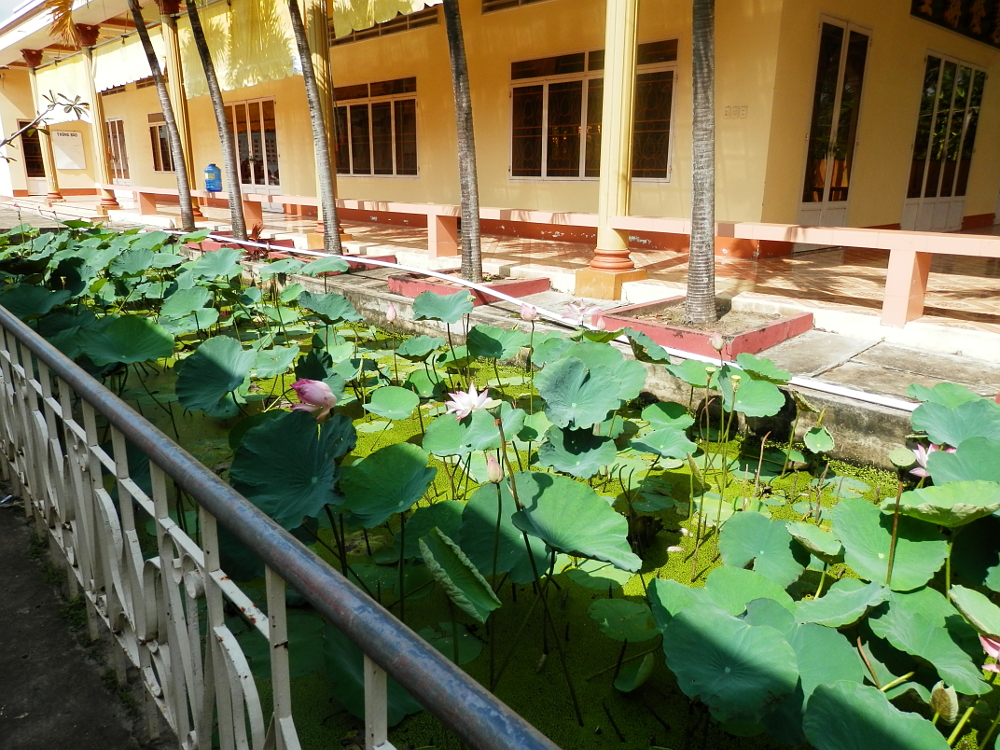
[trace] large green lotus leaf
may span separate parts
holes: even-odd
[[[879,689],[846,681],[818,686],[809,699],[802,728],[815,750],[948,750],[949,746],[942,734],[928,721],[917,714],[899,711]]]
[[[473,494],[465,506],[461,531],[459,537],[463,550],[483,575],[494,575],[494,548],[496,552],[495,574],[510,573],[510,579],[516,584],[525,584],[534,580],[534,575],[526,546],[524,533],[513,525],[511,517],[517,511],[509,486],[509,481],[496,485],[489,483],[480,486]],[[546,545],[536,537],[528,535],[527,540],[539,571],[546,570],[548,557]],[[519,496],[522,500],[535,490],[532,475],[524,473],[514,475]]]
[[[723,367],[717,376],[718,388],[723,397],[723,408],[727,411],[736,411],[748,417],[764,417],[776,415],[785,404],[785,394],[772,383],[766,380],[756,380],[727,365]],[[738,387],[735,387],[734,375],[741,375]]]
[[[833,510],[833,529],[845,546],[845,562],[864,579],[880,583],[886,581],[891,543],[893,518],[883,514],[872,504],[860,498],[849,498],[841,501]],[[948,545],[933,526],[907,517],[900,517],[891,583],[893,591],[908,591],[924,585],[940,568],[948,554]]]
[[[646,369],[637,360],[625,359],[621,352],[609,344],[590,341],[576,342],[564,352],[564,357],[574,357],[581,360],[588,367],[602,366],[608,368],[618,380],[618,398],[623,401],[628,401],[637,397],[643,388],[647,375]]]
[[[209,289],[197,286],[186,289],[179,289],[166,298],[161,308],[161,315],[168,318],[180,318],[205,307],[211,301],[212,293]]]
[[[786,528],[791,536],[805,549],[825,562],[830,563],[837,561],[843,554],[844,549],[842,544],[835,534],[810,523],[800,522],[786,522]]]
[[[843,680],[862,683],[866,676],[864,665],[854,648],[845,637],[833,629],[814,624],[801,624],[796,622],[791,613],[776,601],[769,599],[758,599],[748,604],[745,620],[752,625],[767,625],[780,631],[796,653],[802,692],[801,699],[807,699],[818,685]]]
[[[275,377],[286,372],[300,352],[298,345],[284,347],[276,346],[269,349],[258,350],[255,355],[253,368],[257,376],[265,379]]]
[[[424,449],[437,456],[466,455],[471,452],[500,448],[500,436],[493,417],[487,410],[480,410],[461,420],[457,420],[451,415],[444,415],[436,419],[427,426],[423,442]],[[525,414],[523,410],[514,408],[505,402],[499,407],[505,436],[509,441],[523,428]]]
[[[598,495],[589,487],[566,477],[530,471],[531,481],[527,493],[518,493],[523,509],[511,517],[515,526],[531,535],[539,538],[558,551],[613,563],[624,570],[638,571],[642,563],[641,559],[632,552],[627,539],[628,521],[608,504],[607,500]]]
[[[162,327],[146,317],[138,315],[126,315],[112,321],[103,331],[89,330],[80,330],[78,334],[78,343],[81,350],[98,366],[114,363],[130,364],[169,357],[173,354],[174,337]]]
[[[622,331],[628,338],[634,355],[637,360],[641,362],[654,363],[669,363],[670,359],[669,355],[664,348],[655,342],[645,334],[631,328],[626,328]]]
[[[611,639],[633,643],[645,641],[660,636],[660,632],[655,623],[649,607],[645,604],[622,599],[599,599],[588,607],[588,614],[598,625],[602,633]]]
[[[733,615],[739,615],[743,613],[748,603],[756,599],[764,598],[773,599],[790,611],[794,611],[794,602],[781,585],[755,571],[726,566],[721,566],[712,571],[706,580],[705,591],[715,604]]]
[[[48,313],[52,308],[65,302],[72,296],[72,292],[68,290],[53,291],[31,284],[18,284],[0,294],[0,305],[22,320]]]
[[[869,618],[868,623],[876,635],[889,641],[895,648],[930,662],[943,680],[963,694],[975,695],[989,693],[992,687],[984,681],[980,667],[953,639],[947,628],[935,626],[929,618],[920,613],[898,606],[893,601],[879,616]]]
[[[533,414],[527,415],[524,420],[524,425],[517,435],[515,442],[518,448],[527,449],[527,443],[540,441],[551,425],[549,420],[544,411],[537,411]]]
[[[356,434],[350,420],[342,415],[335,415],[318,428],[314,415],[296,410],[258,424],[247,431],[233,459],[230,476],[233,487],[287,530],[300,526],[304,517],[316,517],[326,505],[336,505],[340,500],[333,489],[337,474],[335,460],[355,447]]]
[[[665,365],[665,368],[668,372],[691,386],[704,388],[708,383],[710,379],[707,369],[713,367],[712,364],[703,362],[696,360],[691,359],[683,361],[680,365]]]
[[[365,720],[364,654],[358,647],[332,624],[328,624],[325,631],[324,649],[327,677],[331,685],[335,686],[335,698],[352,714],[359,719]],[[388,726],[394,726],[399,723],[408,715],[420,712],[424,709],[413,697],[392,678],[388,676],[387,683],[385,714]]]
[[[209,328],[219,320],[219,311],[214,308],[202,308],[197,311],[179,318],[172,318],[160,317],[159,324],[173,336],[180,336]]]
[[[460,502],[451,500],[438,502],[432,505],[418,508],[405,520],[405,543],[404,556],[407,560],[421,556],[418,540],[430,533],[432,529],[437,528],[452,539],[458,539],[458,534],[462,524],[462,516],[466,505]],[[399,549],[400,536],[398,533],[395,539],[396,549]]]
[[[437,473],[437,468],[428,466],[428,456],[420,447],[404,442],[383,447],[356,463],[343,469],[340,487],[345,496],[344,507],[352,512],[354,519],[366,528],[372,528],[385,522],[392,515],[408,510],[424,495]]]
[[[973,480],[982,480],[1000,483],[1000,463],[997,459],[1000,454],[1000,441],[987,438],[977,437],[963,441],[954,453],[939,451],[932,452],[927,460],[927,469],[937,486],[949,482],[955,482]]]
[[[439,398],[443,396],[445,391],[445,383],[437,373],[432,373],[423,369],[418,369],[409,373],[403,382],[402,387],[412,391],[418,395],[421,399]]]
[[[273,276],[279,274],[292,274],[297,273],[306,265],[305,262],[297,258],[289,257],[265,264],[259,268],[258,273],[262,278]]]
[[[158,230],[139,234],[130,245],[133,250],[145,249],[152,250],[156,250],[171,239],[171,235]]]
[[[521,348],[528,345],[529,339],[527,334],[519,330],[505,330],[498,327],[480,324],[472,327],[469,332],[466,343],[470,356],[504,360],[516,357]]]
[[[426,360],[428,356],[435,352],[446,343],[444,338],[423,335],[405,339],[395,351],[398,355],[414,362]]]
[[[151,263],[151,268],[158,269],[170,268],[181,264],[185,259],[183,256],[177,255],[172,252],[159,252],[154,254]]]
[[[238,250],[231,248],[223,248],[213,252],[207,252],[197,259],[183,266],[196,278],[214,279],[220,276],[227,278],[232,278],[239,275],[242,271],[240,261],[242,253]]]
[[[427,291],[420,294],[414,299],[413,306],[414,320],[438,320],[448,324],[454,324],[460,321],[462,317],[473,311],[473,298],[467,290],[461,290],[452,294],[442,295]]]
[[[565,352],[574,344],[563,332],[555,331],[544,334],[536,334],[533,339],[532,364],[540,366],[554,362],[563,357]]]
[[[418,540],[422,557],[430,572],[457,607],[480,623],[484,623],[491,612],[501,606],[501,602],[494,592],[490,585],[456,543],[436,528],[427,535]]]
[[[612,684],[617,690],[624,693],[632,692],[646,682],[652,674],[655,666],[655,661],[653,653],[648,653],[639,661],[635,661],[623,666]]]
[[[347,298],[339,294],[314,294],[310,292],[302,292],[297,301],[300,306],[317,314],[329,323],[344,321],[354,322],[363,319]]]
[[[546,440],[538,447],[538,463],[581,479],[588,479],[598,473],[603,466],[607,466],[613,462],[617,454],[617,449],[612,438],[595,436],[592,430],[561,429],[553,424],[546,433]]]
[[[835,582],[821,598],[801,601],[796,604],[795,618],[798,623],[816,623],[829,627],[838,628],[854,624],[867,614],[870,609],[879,605],[889,597],[890,591],[883,583],[866,583],[858,579],[848,578]]]
[[[696,444],[689,440],[683,430],[676,427],[666,427],[630,441],[630,445],[637,451],[644,453],[654,453],[662,458],[673,459],[683,459],[697,450]]]
[[[790,372],[777,367],[771,360],[748,353],[742,353],[737,356],[736,361],[739,366],[756,380],[765,380],[778,385],[786,384],[792,377]]]
[[[974,401],[969,401],[950,408],[941,404],[932,402],[923,403],[915,409],[912,415],[912,422],[914,429],[925,432],[932,443],[957,447],[969,438],[984,437],[1000,441],[1000,405],[984,399]]]
[[[955,481],[905,492],[900,496],[899,507],[900,513],[934,524],[949,527],[957,527],[990,515],[1000,509],[1000,482],[976,480],[974,481]],[[895,498],[888,498],[882,502],[882,510],[892,510],[895,506]]]
[[[668,666],[676,674],[678,685],[689,698],[703,700],[717,720],[757,722],[780,701],[794,691],[799,677],[795,652],[778,630],[768,626],[753,626],[718,607],[705,603],[695,603],[680,611],[665,629],[662,643]]]
[[[986,596],[979,592],[959,585],[953,585],[949,592],[951,600],[967,621],[971,623],[979,633],[993,639],[1000,639],[1000,607],[992,603]]]
[[[301,275],[311,276],[315,276],[321,273],[343,273],[350,269],[350,264],[341,257],[332,256],[318,259],[307,264],[301,271]]]
[[[978,400],[982,397],[966,387],[948,382],[941,382],[930,388],[917,384],[911,384],[907,389],[907,395],[922,402],[933,402],[949,408],[953,408],[967,402]]]
[[[152,250],[146,249],[132,249],[120,255],[109,265],[108,273],[114,276],[132,276],[142,274],[148,270],[152,264],[154,254]]]
[[[794,542],[785,527],[785,521],[773,521],[758,512],[748,511],[735,514],[720,530],[719,548],[725,565],[743,568],[753,562],[752,569],[771,579],[783,587],[787,587],[799,578],[809,560],[808,554]]]
[[[202,343],[184,362],[177,377],[175,388],[180,405],[186,409],[209,411],[214,410],[224,396],[239,387],[250,373],[256,357],[255,351],[244,351],[238,340],[225,336],[215,336]]]
[[[546,403],[546,415],[552,423],[560,427],[572,426],[578,429],[584,429],[603,422],[608,412],[619,408],[619,382],[611,370],[603,366],[588,367],[582,360],[574,357],[567,357],[545,366],[535,378],[535,386]]]
[[[322,380],[332,375],[334,363],[332,358],[327,350],[314,348],[299,359],[295,366],[295,375],[299,378],[317,380]]]
[[[364,405],[364,409],[384,418],[392,420],[405,420],[411,416],[420,403],[420,397],[411,390],[397,386],[384,386],[373,391],[371,397],[370,402]]]
[[[692,425],[695,421],[684,405],[674,402],[658,402],[644,408],[640,418],[650,423],[650,427],[654,430],[658,430],[669,427],[683,430]]]
[[[289,670],[292,679],[307,675],[321,668],[323,657],[323,633],[326,622],[323,618],[311,613],[289,609],[287,613]],[[267,680],[271,680],[270,644],[255,627],[251,627],[236,636],[242,650],[250,663],[251,670],[255,677]]]
[[[985,586],[993,591],[1000,592],[1000,518],[993,516],[976,521],[963,529],[961,533],[961,541],[954,546],[952,553],[952,567],[953,575],[959,575],[963,581],[976,586]]]
[[[647,589],[647,595],[654,621],[657,626],[662,632],[674,617],[684,609],[697,601],[705,601],[709,598],[702,589],[688,587],[674,580],[657,578],[653,580]]]
[[[421,637],[446,657],[459,665],[463,665],[475,660],[481,653],[483,649],[483,644],[482,640],[470,632],[464,625],[449,621],[438,623],[436,627],[430,626],[421,629],[417,632]],[[458,656],[456,662],[455,655],[455,637],[456,633],[458,642]]]
[[[610,563],[587,559],[581,561],[578,566],[569,568],[565,571],[566,575],[570,580],[584,588],[606,592],[613,588],[622,588],[633,576],[631,572],[621,570]]]

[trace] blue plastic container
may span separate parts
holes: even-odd
[[[211,162],[206,168],[204,172],[205,180],[205,190],[208,192],[222,192],[222,174],[220,168]]]

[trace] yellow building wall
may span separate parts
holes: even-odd
[[[3,137],[7,137],[18,129],[18,120],[32,120],[34,113],[28,70],[18,70],[11,68],[0,73],[0,131]],[[11,197],[18,191],[25,191],[27,187],[23,155],[19,142],[5,148],[5,155],[15,160],[10,162],[0,161],[0,195]]]
[[[880,226],[900,223],[905,199],[927,52],[938,52],[984,68],[988,72],[964,215],[992,214],[1000,185],[1000,143],[992,135],[1000,124],[1000,94],[995,77],[1000,61],[1000,51],[932,24],[910,17],[910,0],[837,0],[787,0],[784,5],[774,88],[779,93],[774,103],[762,218],[764,222],[796,223],[804,176],[807,138],[809,131],[819,47],[821,16],[849,21],[872,30],[864,81],[855,161],[851,179],[847,221],[848,226]]]
[[[137,89],[134,84],[128,84],[125,91],[102,97],[106,120],[121,119],[123,124],[131,185],[141,187],[176,188],[176,179],[173,172],[158,172],[154,170],[154,165],[148,116],[162,112],[155,85]]]

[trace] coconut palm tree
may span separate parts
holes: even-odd
[[[227,123],[224,103],[213,60],[205,38],[197,5],[195,0],[185,0],[193,38],[204,70],[208,90],[214,113],[221,142],[224,170],[226,175],[233,236],[238,239],[247,240],[247,229],[243,210],[241,180],[239,173],[234,136]]]
[[[482,282],[482,267],[477,167],[468,69],[458,0],[444,0],[443,5],[451,66],[456,116],[461,194],[461,211],[462,275],[465,280],[478,283]]]
[[[292,28],[300,61],[310,114],[319,182],[321,210],[326,227],[324,235],[324,250],[329,253],[343,254],[340,236],[336,202],[334,195],[334,176],[331,164],[329,141],[323,116],[323,108],[305,28],[297,0],[288,0],[288,6]]]
[[[692,213],[686,303],[686,316],[691,323],[705,325],[717,321],[715,293],[715,153],[714,88],[714,0],[693,0],[693,128],[692,151]]]

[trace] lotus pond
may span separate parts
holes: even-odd
[[[536,331],[530,308],[505,327],[471,324],[469,294],[423,294],[412,303],[413,320],[435,321],[442,335],[410,335],[367,324],[349,300],[313,278],[348,268],[340,258],[282,259],[249,273],[235,248],[188,258],[184,246],[205,236],[110,231],[73,221],[62,232],[41,234],[22,226],[0,236],[1,303],[128,401],[266,512],[564,748],[815,748],[819,750],[998,748],[1000,619],[1000,406],[958,386],[915,387],[912,440],[891,455],[896,473],[850,467],[830,459],[836,439],[821,423],[799,436],[795,416],[812,406],[783,387],[791,375],[764,358],[741,354],[736,363],[673,362],[659,346],[635,331]],[[305,747],[361,745],[361,653],[289,591],[295,719]],[[458,747],[417,702],[390,681],[391,740],[400,748]],[[222,534],[223,567],[256,601],[263,598],[262,565],[249,550]],[[234,610],[230,618],[266,698],[270,683],[265,645]],[[684,385],[689,398],[663,402],[644,390],[649,367],[663,368]],[[197,537],[197,514],[190,500],[175,492],[176,521]],[[129,456],[132,477],[149,482],[139,454]]]

